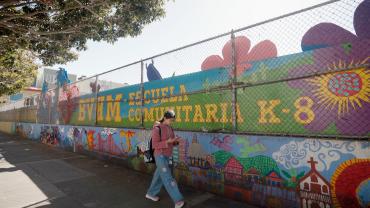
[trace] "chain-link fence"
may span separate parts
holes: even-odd
[[[353,0],[329,1],[328,2],[256,24],[229,32],[123,66],[77,82],[44,92],[31,99],[35,101],[29,105],[8,106],[1,109],[1,120],[9,121],[80,125],[93,125],[109,127],[152,128],[154,122],[160,119],[166,109],[173,109],[176,113],[176,122],[173,126],[178,130],[259,134],[347,137],[367,137],[370,132],[369,120],[370,116],[370,75],[369,71],[370,55],[370,33],[368,25],[368,16],[369,1]]]

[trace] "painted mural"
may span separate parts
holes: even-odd
[[[324,139],[236,135],[213,133],[197,133],[189,132],[174,132],[182,138],[179,144],[173,151],[173,173],[179,182],[204,190],[223,195],[263,207],[282,207],[323,208],[340,207],[344,208],[353,207],[366,207],[370,206],[369,190],[370,186],[370,141],[360,141]],[[145,164],[143,158],[142,151],[150,136],[150,131],[146,130],[94,127],[66,126],[62,125],[52,126],[39,124],[19,123],[17,127],[17,133],[27,138],[39,141],[53,147],[58,147],[82,153],[92,152],[103,155],[120,158],[127,161],[130,167],[137,170],[150,173],[155,170],[153,164]]]
[[[284,56],[278,56],[278,49],[272,41],[266,40],[257,43],[252,47],[252,41],[244,36],[235,36],[236,60],[237,97],[236,112],[237,132],[307,135],[312,136],[322,135],[335,136],[360,136],[365,137],[370,135],[370,69],[370,33],[367,26],[369,17],[369,0],[365,0],[358,7],[353,16],[354,34],[333,23],[319,23],[308,30],[302,38],[301,44],[302,52]],[[144,83],[143,93],[139,84],[103,91],[96,92],[95,87],[91,87],[92,93],[80,96],[78,86],[64,86],[56,93],[49,91],[42,94],[38,114],[38,122],[77,125],[95,125],[109,127],[122,127],[133,128],[142,127],[142,119],[145,128],[151,128],[153,122],[160,119],[164,111],[171,107],[177,114],[175,128],[185,130],[199,130],[207,132],[229,132],[233,129],[232,122],[232,98],[231,81],[234,76],[230,67],[232,60],[232,41],[230,40],[223,47],[222,56],[212,55],[206,58],[200,66],[202,71],[195,73],[163,79],[152,63],[146,68],[150,82]],[[219,145],[227,147],[228,140],[213,140]],[[143,104],[140,97],[144,98]]]
[[[302,52],[279,57],[279,50],[273,42],[267,39],[255,44],[246,36],[235,36],[236,58],[236,73],[230,70],[232,41],[228,41],[220,51],[222,55],[210,55],[200,64],[201,72],[163,79],[153,63],[147,67],[148,82],[144,83],[143,92],[139,84],[103,91],[91,83],[91,94],[80,95],[78,87],[73,85],[63,86],[56,94],[52,91],[43,91],[38,110],[38,123],[66,124],[58,125],[19,123],[15,125],[15,132],[23,137],[41,142],[51,147],[57,147],[80,153],[90,153],[124,159],[132,169],[150,173],[154,171],[154,165],[144,163],[143,153],[151,132],[142,128],[142,118],[145,129],[151,129],[155,120],[159,120],[166,109],[171,108],[176,112],[176,122],[174,127],[178,136],[182,138],[173,151],[173,172],[178,182],[262,207],[333,208],[370,207],[370,102],[370,61],[369,0],[365,0],[355,10],[353,23],[354,33],[331,23],[320,23],[310,28],[302,38],[301,44]],[[237,96],[236,111],[237,131],[258,134],[302,135],[306,137],[259,136],[228,134],[232,129],[232,79],[235,75],[237,83]],[[348,136],[366,139],[333,139]]]

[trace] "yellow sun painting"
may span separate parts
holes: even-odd
[[[330,110],[337,109],[339,117],[349,112],[350,104],[354,110],[358,107],[362,107],[362,102],[370,102],[370,72],[369,68],[365,66],[361,67],[361,64],[365,63],[367,59],[363,62],[355,65],[352,63],[347,66],[340,61],[338,65],[334,65],[334,70],[339,69],[344,69],[348,68],[352,70],[350,70],[335,72],[329,74],[318,76],[314,78],[307,80],[309,84],[315,87],[315,88],[312,92],[314,96],[315,96],[319,99],[318,104],[323,105]]]

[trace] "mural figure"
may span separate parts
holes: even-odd
[[[42,94],[46,94],[46,93],[48,90],[48,84],[45,79],[42,86],[42,91],[41,92]]]
[[[99,83],[97,86],[96,88],[96,83],[94,82],[90,82],[90,84],[91,92],[94,93],[99,92],[101,87]]]
[[[231,136],[227,135],[228,136],[224,136],[223,139],[217,138],[219,137],[215,137],[211,140],[210,144],[212,144],[223,150],[227,151],[231,151],[232,149],[231,144],[233,143],[232,138]]]
[[[95,140],[94,136],[95,130],[87,130],[87,143],[88,149],[89,151],[93,151],[94,150],[96,145],[95,146],[94,140]]]
[[[70,136],[69,132],[65,132],[67,131],[65,126],[59,126],[58,129],[59,129],[60,141],[59,146],[66,149],[72,149],[73,145],[73,136]]]
[[[98,142],[97,143],[97,150],[100,152],[104,153],[105,152],[114,155],[119,156],[123,156],[123,151],[115,142],[113,136],[118,134],[116,133],[118,133],[116,129],[108,128],[104,128],[104,129],[100,131],[97,135]]]
[[[80,152],[81,152],[85,149],[84,147],[83,136],[88,134],[87,133],[87,132],[85,128],[80,128],[74,127],[73,130],[73,136],[75,144],[75,151]]]
[[[135,136],[135,132],[130,130],[126,131],[124,130],[120,130],[119,133],[121,138],[126,138],[126,150],[123,146],[121,141],[121,145],[122,151],[123,149],[125,153],[128,153],[132,151],[132,144],[131,139]]]
[[[152,61],[153,62],[148,65],[146,65],[147,75],[147,77],[149,81],[160,80],[162,79],[162,77],[159,72],[154,65],[153,59]]]
[[[47,144],[53,146],[58,146],[61,140],[58,126],[43,126],[41,127],[40,136],[40,141],[45,144]]]
[[[63,87],[70,83],[70,81],[68,77],[67,71],[63,68],[59,67],[59,71],[57,73],[57,78],[56,76],[57,81],[57,85],[60,87]]]

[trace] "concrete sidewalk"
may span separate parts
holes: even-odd
[[[150,183],[151,176],[131,170],[123,166],[106,161],[98,160],[87,156],[65,151],[28,140],[21,140],[9,135],[0,134],[0,208],[39,207],[66,207],[70,208],[85,207],[91,208],[95,207],[100,208],[107,207],[112,208],[116,207],[127,208],[159,208],[173,207],[173,204],[165,190],[163,189],[160,195],[162,201],[156,202],[147,201],[144,197],[145,193]],[[247,208],[251,206],[208,193],[199,191],[188,187],[180,187],[188,204],[186,207],[199,208],[238,208],[240,207]]]

